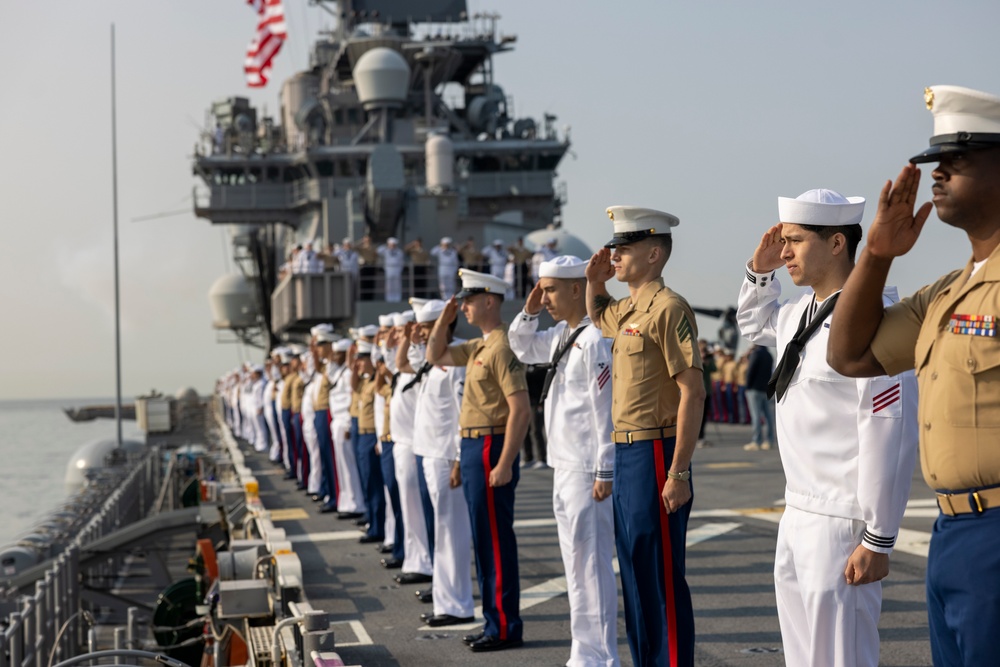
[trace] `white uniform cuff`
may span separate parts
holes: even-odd
[[[541,311],[538,313],[532,314],[528,313],[523,307],[520,315],[523,321],[528,321],[536,319],[540,316]]]
[[[613,481],[613,470],[596,470],[596,479],[600,481]]]
[[[882,536],[877,534],[866,528],[862,537],[862,544],[868,549],[874,552],[887,554],[892,552],[896,539],[896,535],[888,536]]]
[[[772,271],[765,273],[754,272],[752,264],[752,257],[746,264],[746,278],[748,282],[761,288],[765,287],[776,279],[776,271]]]

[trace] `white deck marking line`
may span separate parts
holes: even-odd
[[[936,508],[938,507],[936,499],[912,499],[907,502],[907,509],[914,508]]]
[[[329,626],[342,625],[349,625],[357,637],[357,641],[353,642],[337,642],[335,647],[340,648],[371,645],[374,643],[370,636],[366,631],[360,620],[347,620],[343,621],[335,621],[330,623]]]
[[[343,531],[331,531],[293,535],[287,537],[288,541],[293,543],[310,542],[322,542],[346,540],[360,538],[363,534],[356,530],[347,530]],[[554,527],[556,524],[556,519],[531,519],[533,520],[514,521],[514,528]]]
[[[557,525],[556,520],[552,518],[550,519],[540,519],[520,520],[516,520],[513,525],[514,528],[548,527]]]
[[[548,601],[567,592],[567,584],[565,576],[559,576],[522,591],[520,595],[520,612]],[[688,547],[726,533],[740,526],[740,523],[718,523],[705,525],[689,531],[686,542]],[[445,630],[466,630],[477,629],[482,623],[482,606],[477,606],[474,610],[475,621],[467,624],[446,626]],[[424,625],[417,630],[421,631],[429,631],[439,629]],[[617,558],[613,560],[614,573],[619,574],[619,569]]]

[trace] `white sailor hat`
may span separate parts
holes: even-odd
[[[413,310],[408,310],[400,313],[396,313],[393,318],[393,325],[396,327],[404,327],[407,323],[415,321],[415,314]]]
[[[480,293],[488,293],[496,295],[502,299],[511,286],[505,281],[490,274],[482,273],[462,268],[458,271],[462,282],[462,288],[455,298],[462,299]]]
[[[358,355],[362,356],[367,355],[371,355],[374,348],[373,344],[370,342],[361,340],[357,342],[357,351]]]
[[[494,239],[492,243],[492,245],[497,246],[501,246],[503,245],[503,241],[499,239]]]
[[[585,278],[585,272],[588,262],[572,255],[560,255],[550,260],[544,261],[539,265],[538,274],[540,278],[576,279]]]
[[[295,355],[287,348],[282,348],[278,354],[279,360],[281,365],[285,365],[289,364],[292,359]]]
[[[652,236],[667,234],[671,234],[671,228],[679,224],[679,219],[671,214],[656,210],[642,207],[616,205],[608,207],[606,211],[614,226],[614,236],[604,247],[611,248],[636,242]]]
[[[416,310],[416,322],[423,323],[436,321],[443,311],[446,305],[445,301],[439,300],[428,300],[423,306]]]
[[[345,352],[349,351],[353,343],[350,339],[342,339],[333,343],[332,351],[337,352]]]
[[[910,159],[910,163],[922,163],[940,160],[942,154],[983,149],[1000,146],[1000,97],[964,87],[945,85],[925,88],[925,104],[934,116],[934,128],[929,148]]]
[[[264,373],[264,369],[263,365],[257,364],[256,364],[251,367],[251,371],[255,373],[263,374]]]
[[[321,332],[332,333],[334,329],[333,324],[323,323],[311,327],[310,332],[310,336],[317,336]]]
[[[386,240],[387,244],[398,244],[398,239],[394,237],[390,237]]]
[[[415,310],[427,303],[429,299],[415,297],[411,297],[408,302]]]
[[[372,324],[356,329],[355,328],[356,337],[361,338],[374,338],[378,333],[379,326]]]
[[[291,353],[295,356],[300,356],[307,352],[307,348],[299,344],[292,344],[288,346]]]
[[[393,319],[396,313],[391,313],[387,314],[378,316],[378,323],[379,327],[389,327],[393,326]]]
[[[349,237],[345,237],[342,241],[341,243],[344,244],[353,244],[353,242],[351,238]]]
[[[440,243],[443,245],[448,244],[452,244],[453,242],[452,238],[447,236],[441,238]]]
[[[814,189],[806,192],[793,199],[785,197],[778,197],[778,218],[783,223],[823,226],[838,226],[860,224],[863,217],[865,202],[864,197],[845,197],[839,193],[828,189]]]
[[[315,334],[316,344],[333,343],[337,339],[337,335],[332,331],[321,330]]]

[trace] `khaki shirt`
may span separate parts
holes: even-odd
[[[385,399],[385,404],[383,412],[383,425],[382,429],[383,437],[391,440],[390,413],[390,400],[392,396],[392,389],[390,384],[384,384],[380,390],[377,393]]]
[[[358,429],[375,432],[375,413],[374,408],[375,386],[375,382],[374,378],[362,378],[359,386],[358,411]]]
[[[378,256],[375,248],[368,246],[366,247],[360,247],[356,248],[356,251],[365,266],[375,266]]]
[[[284,384],[283,383],[280,399],[280,408],[283,410],[290,410],[292,406],[292,402],[291,398],[292,394],[292,377],[298,374],[294,372],[290,372],[283,378]]]
[[[478,338],[448,347],[455,366],[466,365],[466,377],[459,423],[460,428],[493,427],[506,425],[509,412],[506,397],[521,391],[527,391],[525,368],[510,349],[506,323],[501,323],[499,327],[491,332],[487,338]]]
[[[415,266],[424,266],[429,265],[431,256],[427,250],[421,247],[420,249],[412,248],[404,252],[409,256],[411,263]]]
[[[293,373],[293,377],[287,383],[290,387],[290,402],[292,413],[300,413],[301,411],[305,388],[305,384],[299,373]]]
[[[361,394],[360,389],[360,383],[358,390],[352,390],[351,395],[351,400],[349,410],[349,416],[356,419],[359,415],[359,407]]]
[[[721,370],[721,378],[724,383],[729,384],[735,384],[737,372],[737,364],[735,360],[730,359],[723,363]]]
[[[531,259],[534,253],[525,247],[516,245],[509,248],[509,253],[513,255],[515,261],[518,265],[526,263]]]
[[[992,316],[994,327],[1000,324],[1000,254],[996,250],[970,280],[972,261],[963,270],[950,273],[887,309],[871,346],[876,359],[890,375],[915,368],[919,387],[918,417],[920,432],[920,458],[925,481],[930,487],[942,491],[961,491],[1000,484],[1000,332],[993,336],[983,336],[956,330],[956,325],[968,324],[960,316]]]
[[[688,368],[702,369],[702,362],[697,344],[698,333],[694,314],[686,300],[665,286],[661,278],[641,287],[634,306],[629,298],[613,301],[602,314],[600,325],[604,337],[614,338],[612,359],[613,380],[612,420],[616,431],[644,430],[676,424],[680,398],[680,391],[674,377]]]
[[[317,392],[313,407],[315,411],[325,410],[329,410],[330,404],[329,399],[331,388],[331,384],[329,379],[325,373],[321,373],[317,390]]]

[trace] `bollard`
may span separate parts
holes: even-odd
[[[129,649],[134,649],[138,648],[137,633],[137,620],[139,609],[135,606],[127,608],[127,620],[126,643],[125,647]]]
[[[88,630],[87,643],[87,649],[88,653],[93,653],[99,650],[98,647],[98,641],[97,628],[92,627]]]
[[[125,648],[126,629],[122,627],[116,627],[114,630],[114,650],[120,650]],[[122,664],[121,657],[115,656],[113,664],[118,665]]]

